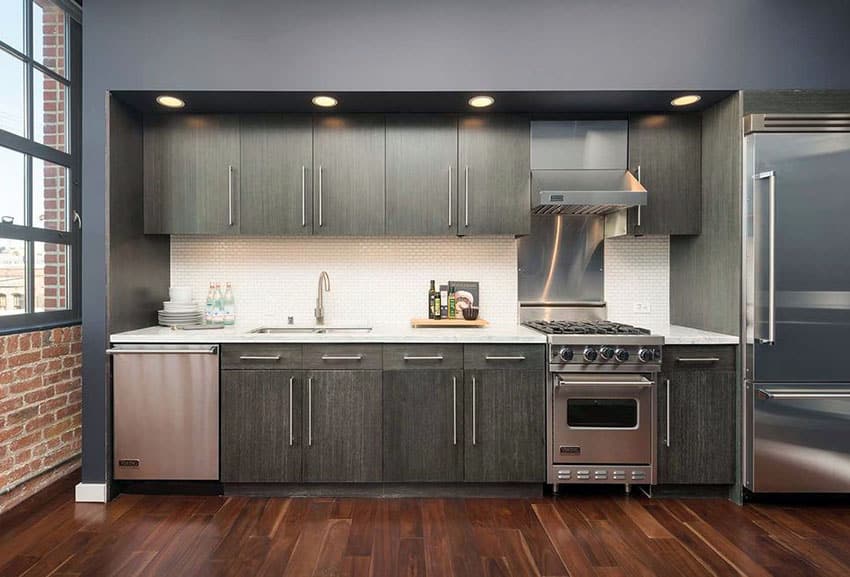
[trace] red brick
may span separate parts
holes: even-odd
[[[56,411],[56,420],[60,420],[80,412],[81,408],[81,403],[78,402],[62,408]]]
[[[51,346],[42,349],[41,353],[44,358],[53,358],[67,355],[70,353],[70,349],[69,345],[65,344],[59,344]]]
[[[56,397],[47,400],[39,404],[39,412],[42,414],[50,413],[55,411],[60,408],[65,406],[69,403],[67,396],[64,395]]]
[[[19,425],[6,428],[0,431],[0,444],[3,444],[10,439],[17,437],[24,430],[24,426],[19,424]]]
[[[26,393],[24,397],[24,401],[29,404],[32,403],[36,403],[42,401],[51,397],[54,395],[54,389],[52,386],[48,386]]]
[[[10,394],[16,394],[25,393],[41,387],[42,385],[42,378],[39,376],[24,380],[15,380],[8,388]]]
[[[42,431],[37,431],[18,438],[11,442],[9,446],[11,451],[14,453],[22,449],[31,447],[43,439]]]
[[[0,414],[5,414],[15,410],[23,406],[23,401],[22,397],[13,397],[0,401]]]
[[[57,422],[44,428],[42,431],[45,439],[51,439],[60,435],[75,427],[76,424],[72,418],[67,418]]]
[[[56,417],[52,414],[42,414],[38,416],[29,420],[26,424],[25,429],[28,433],[42,428],[56,421]]]
[[[35,417],[38,413],[38,406],[28,406],[11,413],[7,415],[7,425],[17,425]]]
[[[41,351],[37,351],[25,352],[16,354],[8,358],[9,367],[17,367],[35,362],[41,359]]]

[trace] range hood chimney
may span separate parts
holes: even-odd
[[[532,213],[537,214],[556,214],[604,216],[647,203],[647,192],[637,179],[627,170],[628,124],[626,120],[582,121],[535,121],[531,122]]]

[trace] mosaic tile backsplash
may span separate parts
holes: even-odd
[[[604,254],[605,270],[604,276],[605,296],[608,307],[608,319],[659,330],[669,324],[669,236],[644,236],[642,237],[621,237],[605,240]],[[649,311],[640,305],[648,305]]]

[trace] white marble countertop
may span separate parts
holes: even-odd
[[[739,337],[733,335],[729,335],[676,325],[668,325],[661,327],[648,327],[654,334],[664,335],[665,345],[702,345],[739,344]]]
[[[493,325],[483,328],[414,328],[407,325],[377,326],[366,332],[355,332],[319,333],[301,332],[278,334],[260,334],[248,332],[258,327],[234,325],[220,329],[183,331],[157,326],[114,334],[109,337],[114,344],[131,343],[287,343],[361,343],[365,342],[380,343],[545,343],[547,338],[543,334],[519,325]],[[365,325],[326,325],[336,327]]]

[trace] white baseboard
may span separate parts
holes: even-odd
[[[78,483],[75,488],[75,498],[76,502],[107,503],[107,485],[104,483]]]

